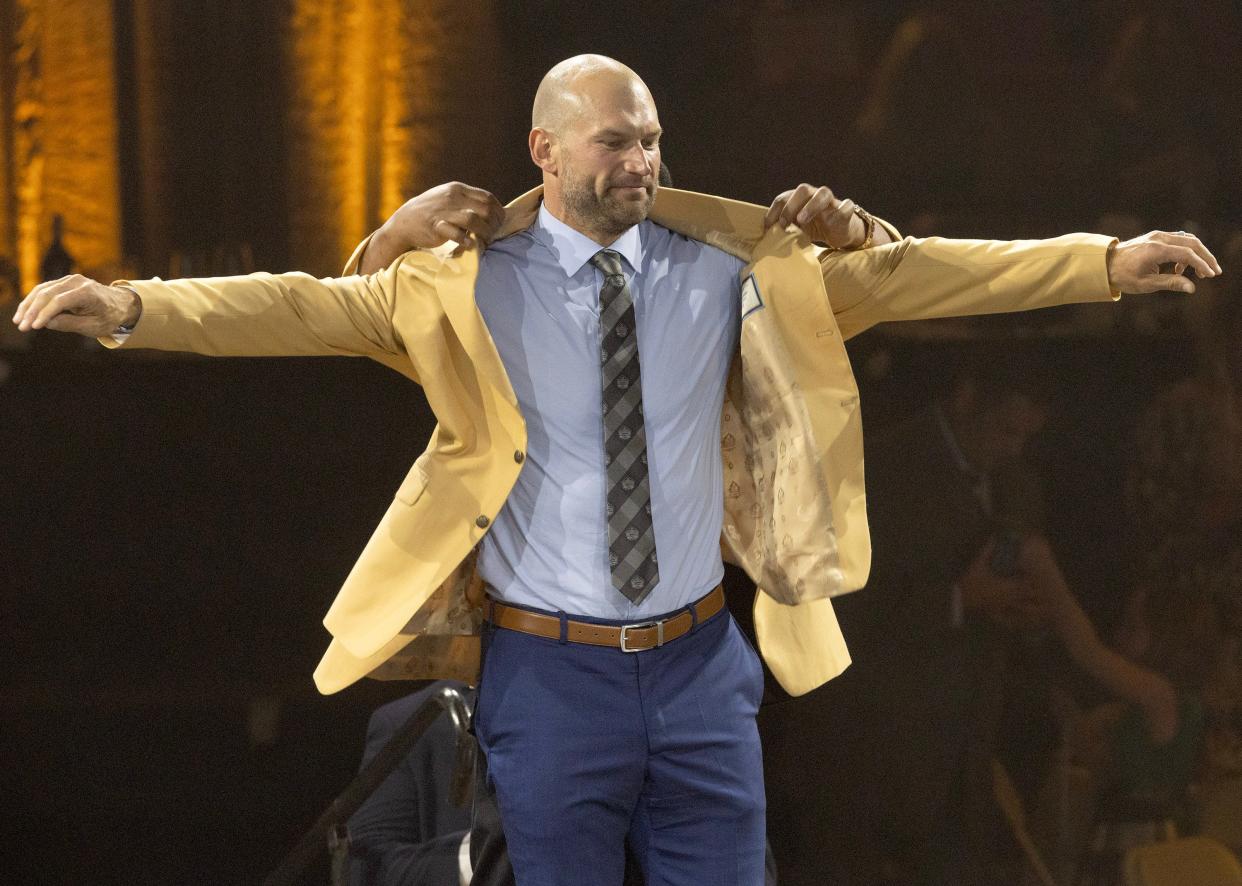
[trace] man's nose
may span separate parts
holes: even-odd
[[[627,172],[638,174],[648,177],[652,174],[653,170],[651,159],[646,150],[640,145],[636,144],[626,152],[624,166]]]

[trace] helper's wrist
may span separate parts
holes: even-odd
[[[852,238],[850,248],[856,250],[868,249],[873,245],[875,226],[875,220],[873,216],[855,203],[852,210],[853,217],[851,221],[851,234],[853,234],[855,221],[859,230],[856,240]]]
[[[869,248],[873,245],[875,226],[875,221],[873,216],[859,206],[852,200],[847,198],[841,201],[836,212],[847,215],[846,229],[847,235],[840,245],[834,244],[828,244],[839,251],[855,251]]]
[[[390,218],[379,227],[372,236],[365,253],[370,253],[384,255],[390,254],[393,246],[394,237]]]

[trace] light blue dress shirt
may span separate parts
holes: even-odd
[[[541,209],[534,226],[494,244],[483,254],[476,289],[476,300],[514,389],[528,428],[527,456],[514,489],[481,544],[478,569],[498,600],[542,609],[610,619],[639,620],[685,606],[713,588],[724,574],[719,547],[724,512],[720,425],[726,378],[740,332],[740,259],[647,221],[628,229],[610,248],[621,255],[635,306],[654,531],[659,561],[659,584],[638,606],[612,587],[608,556],[598,301],[604,275],[588,261],[602,247]]]

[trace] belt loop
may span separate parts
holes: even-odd
[[[695,601],[687,607],[690,613],[692,621],[689,631],[694,631],[698,624],[697,606],[699,601]]]
[[[566,612],[560,611],[558,613],[560,624],[560,635],[559,642],[563,645],[568,643],[568,617]]]

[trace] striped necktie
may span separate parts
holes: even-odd
[[[600,343],[605,459],[607,470],[607,515],[610,562],[613,586],[635,604],[641,602],[659,582],[652,518],[635,315],[630,289],[622,270],[620,254],[611,250],[600,250],[590,262],[606,276],[599,295]]]

